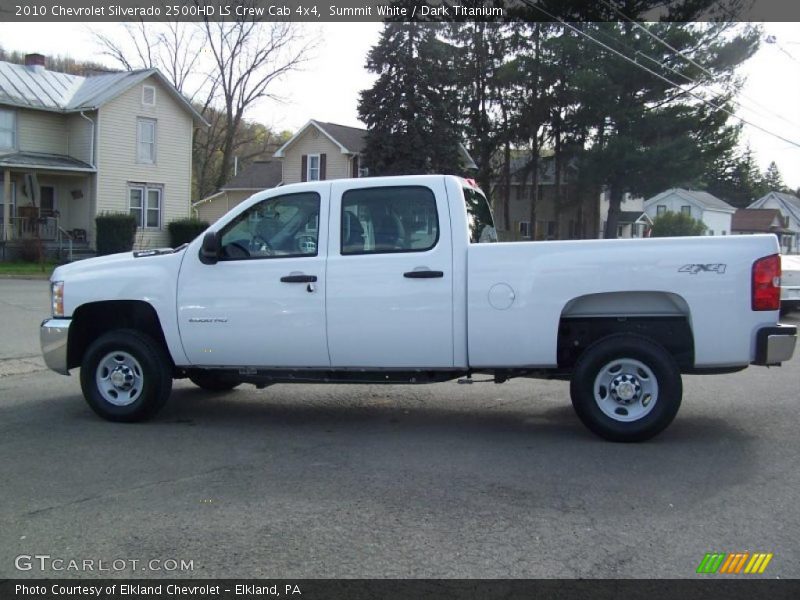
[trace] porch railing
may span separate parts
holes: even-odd
[[[56,241],[58,237],[59,228],[59,221],[58,217],[23,217],[17,216],[10,218],[11,230],[11,239],[40,239],[44,241]]]
[[[59,257],[63,257],[63,249],[64,241],[66,240],[68,247],[68,262],[73,262],[73,236],[68,232],[60,227],[58,227],[57,230],[58,253]]]

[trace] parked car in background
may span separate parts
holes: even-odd
[[[782,263],[781,290],[781,309],[784,313],[792,311],[796,311],[800,310],[800,255],[782,255],[781,259]]]

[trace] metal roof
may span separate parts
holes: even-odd
[[[781,206],[784,212],[792,216],[798,222],[800,222],[800,198],[790,193],[778,192],[773,191],[750,204],[747,208],[762,208],[770,198],[774,198],[779,206]]]
[[[85,77],[50,71],[38,66],[26,66],[0,61],[0,104],[53,112],[77,112],[83,110],[94,110],[127,90],[138,83],[152,76],[156,77],[175,99],[200,122],[208,124],[202,116],[170,83],[157,69],[116,72]]]
[[[692,190],[688,190],[681,188],[671,188],[652,197],[644,202],[645,209],[649,207],[653,204],[663,200],[672,195],[676,195],[681,198],[694,203],[703,209],[710,210],[715,210],[733,213],[737,210],[735,207],[705,191]]]
[[[17,152],[19,153],[8,154],[0,156],[0,167],[13,167],[36,168],[48,170],[74,171],[83,172],[94,172],[97,170],[89,164],[69,156],[57,154],[52,154],[25,152]]]

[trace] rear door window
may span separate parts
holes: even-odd
[[[463,190],[467,212],[468,222],[468,234],[471,243],[492,243],[498,241],[497,235],[490,206],[484,195],[477,189],[470,187],[464,187]]]
[[[439,237],[439,223],[435,196],[429,188],[421,186],[398,186],[390,187],[361,188],[345,192],[342,197],[341,232],[341,255],[413,252],[427,251],[435,247]]]

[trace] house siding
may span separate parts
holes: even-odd
[[[67,154],[75,158],[90,164],[92,163],[92,124],[78,114],[73,114],[66,118],[68,135],[68,143]],[[86,117],[96,122],[97,117],[97,112],[86,113]]]
[[[66,117],[60,114],[20,109],[17,113],[17,149],[22,152],[30,152],[60,154],[64,155],[69,154],[69,148]]]
[[[169,243],[167,225],[170,221],[190,216],[191,178],[191,148],[193,129],[192,119],[183,106],[176,102],[154,77],[149,77],[99,109],[96,153],[97,159],[96,212],[129,212],[128,187],[129,182],[154,184],[163,187],[161,225],[158,229],[146,229],[137,231],[136,246],[141,249],[163,246]],[[157,119],[155,164],[144,164],[137,162],[137,121],[140,117]],[[151,85],[157,88],[156,106],[142,105],[142,85]]]
[[[258,191],[254,190],[232,190],[225,192],[211,200],[197,205],[194,209],[197,218],[212,224],[229,211],[237,206],[252,195]]]
[[[697,206],[694,202],[682,197],[677,194],[671,194],[656,201],[648,201],[645,205],[645,211],[651,219],[657,218],[657,206],[661,205],[666,206],[667,212],[681,212],[681,207],[686,205],[690,206],[691,218],[702,221],[707,227],[707,234],[720,235],[730,235],[731,231],[732,216],[734,211],[726,212],[708,209],[703,209]]]
[[[325,180],[338,179],[351,177],[351,164],[349,155],[341,153],[341,148],[332,142],[325,135],[312,126],[307,129],[285,152],[282,165],[282,179],[284,184],[295,183],[302,181],[302,155],[326,153],[326,173]]]

